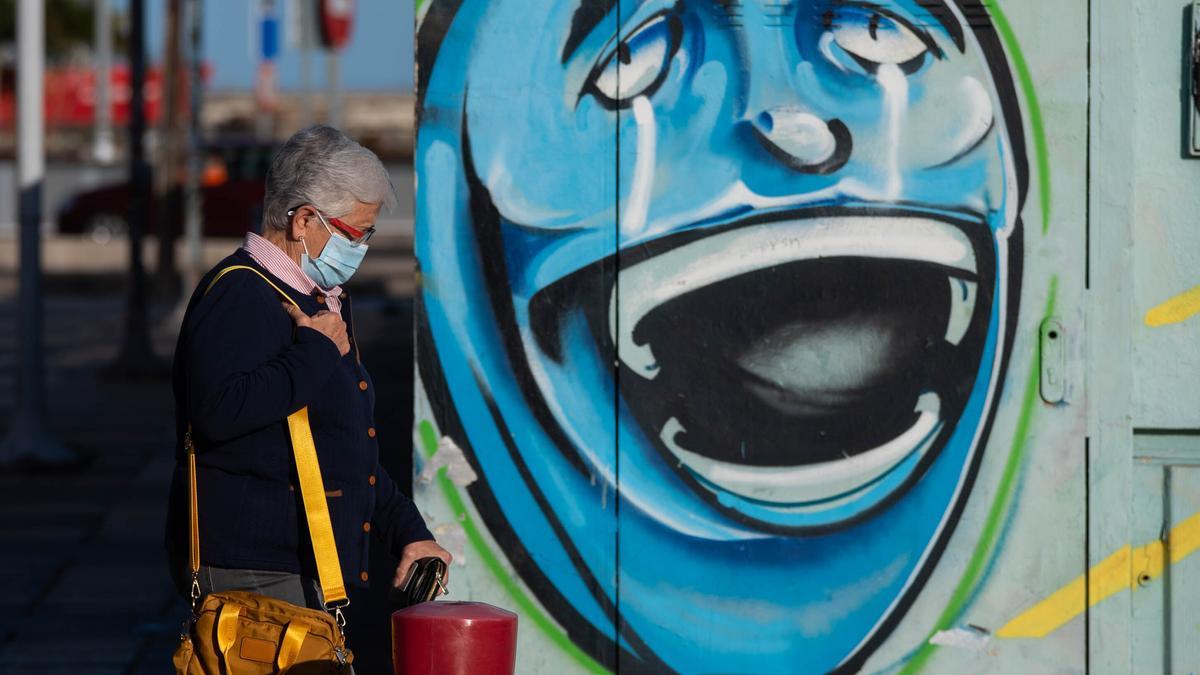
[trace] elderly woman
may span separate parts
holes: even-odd
[[[189,303],[175,354],[174,379],[179,445],[168,520],[168,546],[177,583],[185,592],[191,583],[188,568],[188,461],[182,440],[189,425],[196,451],[201,565],[199,579],[201,591],[249,590],[315,609],[322,605],[286,418],[307,405],[343,577],[348,585],[367,585],[368,537],[373,534],[400,560],[392,585],[400,584],[414,560],[432,555],[450,562],[450,554],[434,542],[418,511],[380,465],[374,419],[375,390],[361,360],[353,329],[350,296],[341,288],[361,263],[380,208],[395,203],[389,176],[376,156],[331,127],[313,126],[293,135],[274,158],[267,177],[263,235],[247,234],[243,245],[202,279]],[[233,266],[251,267],[219,276],[219,272]]]

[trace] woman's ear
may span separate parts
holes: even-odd
[[[308,232],[309,224],[314,213],[313,209],[308,206],[302,206],[293,211],[289,223],[289,232],[292,240],[299,240],[304,238]]]

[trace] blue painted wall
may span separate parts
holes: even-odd
[[[1058,603],[1054,629],[1033,637],[1026,615],[1087,569],[1083,309],[1086,263],[1088,92],[1086,3],[860,2],[827,1],[429,0],[418,5],[417,254],[422,272],[418,312],[418,500],[466,567],[455,574],[457,594],[515,608],[522,614],[521,672],[791,672],[1020,669],[1034,663],[1083,672],[1084,607]],[[1048,316],[1060,322],[1067,395],[1049,404],[1040,394],[1040,326]]]

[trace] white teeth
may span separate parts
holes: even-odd
[[[955,346],[959,345],[967,331],[975,311],[977,296],[977,286],[975,282],[952,277],[949,279],[951,308],[945,336],[946,341]]]
[[[818,464],[778,467],[753,466],[715,460],[684,449],[676,441],[677,435],[685,430],[677,419],[671,418],[661,430],[660,439],[676,458],[680,466],[687,468],[712,485],[743,497],[765,502],[799,512],[815,512],[834,508],[842,502],[838,497],[851,498],[852,494],[883,476],[916,453],[922,455],[928,451],[943,425],[940,419],[940,399],[935,393],[929,392],[920,396],[914,410],[920,415],[912,426],[894,439],[874,449],[843,459]]]
[[[634,372],[647,379],[655,379],[660,369],[649,345],[638,344],[633,337],[634,328],[651,311],[669,301],[706,286],[752,272],[795,261],[839,257],[871,258],[927,262],[975,274],[976,262],[969,238],[958,228],[940,220],[912,217],[860,215],[774,222],[747,226],[708,236],[620,271],[620,298],[614,293],[610,305],[610,329],[621,360]]]

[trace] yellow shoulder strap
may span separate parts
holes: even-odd
[[[335,603],[341,606],[348,605],[348,599],[344,585],[325,492],[309,420],[308,409],[305,407],[287,417],[302,497],[324,602],[327,609]]]
[[[346,607],[349,603],[342,575],[317,455],[306,406],[287,418],[300,487],[325,607],[331,609]],[[185,437],[185,447],[188,453],[190,492],[190,561],[193,578],[193,606],[198,598],[198,575],[200,565],[195,453],[190,424]],[[248,270],[258,275],[287,300],[298,307],[294,300],[263,274],[253,267],[238,265],[221,269],[205,290],[206,295],[225,274],[237,270]]]
[[[244,265],[234,265],[222,269],[216,274],[205,290],[205,296],[214,287],[217,282],[227,274],[236,270],[247,270],[252,272],[260,277],[286,300],[296,307],[300,307],[292,298],[258,270],[252,267]]]

